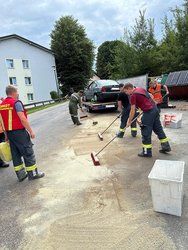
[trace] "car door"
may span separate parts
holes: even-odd
[[[85,93],[85,95],[87,100],[91,100],[94,95],[96,85],[95,81],[91,83],[88,87]]]

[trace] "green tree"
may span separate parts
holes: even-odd
[[[179,49],[179,69],[184,70],[182,69],[187,69],[188,61],[188,0],[184,0],[184,4],[182,9],[177,7],[176,8],[175,10],[172,10],[174,14],[175,20],[175,27],[177,31],[177,41]]]
[[[136,51],[136,57],[137,71],[138,69],[137,74],[142,74],[149,73],[153,74],[154,70],[153,66],[151,68],[151,65],[155,64],[157,59],[152,56],[152,52],[156,49],[157,44],[157,40],[155,39],[154,28],[154,19],[145,19],[145,11],[139,11],[139,17],[135,19],[135,24],[132,28],[132,29],[129,33],[130,39],[129,37],[131,47]]]
[[[76,90],[84,87],[87,83],[92,74],[92,68],[94,57],[94,48],[93,44],[87,37],[84,27],[77,22],[79,21],[70,16],[64,16],[59,19],[55,24],[54,28],[51,33],[51,48],[55,54],[57,67],[57,71],[60,81],[62,85],[62,90],[65,94],[72,86]]]
[[[50,93],[52,101],[53,100],[60,98],[58,96],[58,95],[57,91],[51,91]]]
[[[137,74],[138,68],[137,70],[136,57],[136,53],[134,49],[129,44],[124,41],[122,41],[117,47],[116,49],[115,62],[111,71],[111,78],[114,79],[122,79]]]
[[[184,8],[176,7],[177,8],[170,10],[173,14],[173,18],[169,20],[166,16],[164,19],[163,24],[164,29],[163,36],[162,40],[159,46],[159,55],[161,68],[160,68],[162,73],[167,72],[180,70],[187,69],[188,61],[188,52],[187,54],[188,48],[188,0],[185,0],[184,4]]]
[[[98,49],[96,67],[97,75],[102,79],[109,79],[113,73],[112,70],[113,72],[114,67],[116,52],[117,47],[121,44],[121,41],[117,40],[113,41],[106,41],[100,45]]]
[[[178,70],[179,52],[179,50],[177,40],[177,34],[174,23],[172,20],[168,20],[167,16],[164,17],[163,24],[164,28],[163,37],[161,42],[159,46],[158,60],[160,65],[160,72],[163,73]]]

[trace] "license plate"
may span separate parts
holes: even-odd
[[[112,91],[119,91],[119,88],[111,88]]]
[[[114,105],[106,105],[106,108],[114,108],[116,106]]]

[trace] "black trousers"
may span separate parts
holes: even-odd
[[[157,107],[160,115],[161,112],[161,108],[162,104],[157,104]]]
[[[153,130],[158,137],[161,143],[163,143],[166,138],[166,136],[163,130],[160,120],[160,116],[157,107],[153,107],[153,109],[149,111],[143,113],[142,119],[141,120],[142,124],[141,128],[142,138],[143,147],[147,148],[151,148],[152,146],[151,140],[152,132]]]
[[[4,133],[0,133],[0,143],[5,141],[5,137]]]
[[[125,128],[127,124],[127,121],[129,117],[130,111],[130,107],[126,107],[128,108],[124,108],[122,112],[121,118],[120,131],[121,132],[125,132]],[[131,125],[131,130],[136,131],[137,126],[136,119]],[[135,111],[135,115],[133,119],[135,119],[138,115],[140,113],[136,112]]]
[[[27,171],[31,171],[36,169],[36,161],[33,149],[33,145],[31,141],[30,136],[26,130],[24,129],[21,130],[7,131],[7,136],[9,140],[10,144],[13,162],[15,170],[16,171],[18,171],[22,169],[23,164],[22,157],[23,157],[26,168]]]

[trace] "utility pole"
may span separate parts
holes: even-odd
[[[54,74],[55,78],[57,91],[58,97],[59,98],[60,98],[60,94],[59,85],[58,81],[57,74],[56,66],[55,65],[53,66],[52,67],[54,71]]]

